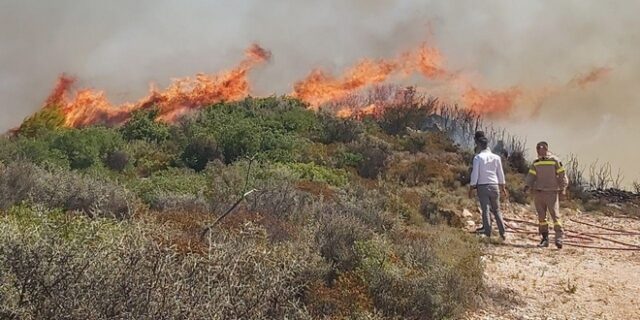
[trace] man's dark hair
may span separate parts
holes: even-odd
[[[548,143],[545,141],[540,141],[542,142],[538,142],[536,146],[536,148],[541,148],[539,147],[544,146],[547,150],[548,148]]]
[[[478,139],[482,138],[486,138],[485,133],[482,131],[476,131],[474,137],[474,141],[478,142]]]
[[[478,137],[480,138],[476,139],[476,143],[479,148],[483,150],[487,148],[488,146],[488,139],[485,137]]]

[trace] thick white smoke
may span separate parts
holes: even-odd
[[[302,78],[315,66],[338,72],[363,57],[391,57],[426,40],[442,49],[449,68],[471,74],[489,88],[499,89],[515,85],[535,88],[566,83],[576,75],[596,67],[608,67],[612,70],[607,78],[583,90],[570,90],[545,98],[537,118],[500,119],[499,125],[527,138],[532,145],[538,140],[547,140],[558,154],[576,153],[586,164],[598,158],[624,170],[628,182],[640,178],[636,164],[640,159],[640,152],[635,147],[635,139],[640,137],[636,125],[640,118],[640,72],[640,21],[636,17],[640,5],[638,1],[565,0],[518,1],[502,0],[473,1],[369,0],[346,1],[276,0],[213,1],[209,0],[72,1],[0,0],[0,130],[4,131],[19,124],[22,119],[39,108],[59,73],[66,72],[77,77],[80,85],[105,89],[112,101],[133,100],[145,93],[151,81],[163,87],[173,77],[187,76],[200,72],[214,72],[232,66],[241,59],[243,49],[256,41],[273,52],[273,62],[252,74],[255,94],[290,93],[294,82]]]

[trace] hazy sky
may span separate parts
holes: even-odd
[[[573,77],[594,67],[610,67],[611,72],[608,78],[583,90],[571,90],[546,99],[538,117],[499,122],[513,132],[525,136],[531,144],[544,138],[559,155],[578,154],[587,162],[599,159],[624,169],[628,182],[640,178],[640,151],[636,147],[640,132],[636,125],[640,118],[640,40],[640,1],[558,0],[433,1],[389,0],[310,0],[146,1],[0,0],[0,130],[4,131],[19,124],[24,117],[37,110],[61,71],[76,76],[81,86],[105,89],[112,101],[133,100],[145,93],[151,81],[163,87],[173,77],[189,76],[199,72],[214,72],[231,67],[241,59],[243,50],[254,41],[273,51],[273,61],[251,74],[255,94],[289,93],[294,83],[316,66],[338,72],[363,57],[393,57],[426,41],[441,49],[450,68],[463,71],[483,80],[488,88],[503,88],[513,85],[536,87],[565,83]]]

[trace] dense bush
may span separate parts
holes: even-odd
[[[350,118],[338,118],[328,113],[322,113],[319,115],[320,121],[319,130],[317,134],[316,140],[326,144],[337,142],[344,143],[348,143],[358,139],[364,132],[364,128],[361,122],[355,120]]]
[[[434,114],[438,106],[438,101],[435,99],[424,100],[407,96],[406,103],[400,105],[385,109],[383,114],[377,121],[380,127],[387,133],[392,135],[403,134],[407,133],[407,128],[417,130],[422,128],[428,117]]]
[[[412,319],[436,319],[449,318],[459,313],[481,291],[483,270],[480,258],[480,250],[471,238],[460,231],[446,228],[428,228],[424,230],[398,230],[392,234],[392,248],[384,248],[384,243],[361,250],[362,254],[368,257],[369,263],[365,264],[364,273],[369,284],[372,297],[377,308],[390,316]],[[397,258],[401,261],[392,264]],[[392,252],[398,254],[395,258]]]
[[[455,168],[448,163],[452,163],[450,157],[442,156],[431,156],[424,154],[408,156],[399,155],[391,160],[391,164],[387,174],[390,179],[407,186],[417,186],[432,183],[439,182],[451,187],[456,180],[456,175]]]
[[[405,150],[415,154],[419,152],[426,153],[456,152],[460,151],[459,147],[454,144],[454,143],[445,133],[436,131],[432,132],[412,131],[404,137],[401,142]]]
[[[465,188],[460,188],[452,190],[448,190],[437,184],[432,184],[422,187],[407,191],[408,195],[411,194],[420,201],[420,211],[425,218],[433,224],[444,224],[455,227],[463,227],[463,222],[461,216],[461,208],[475,208],[475,201],[465,196],[466,192]]]
[[[56,169],[49,171],[29,163],[10,163],[0,173],[0,209],[5,209],[17,204],[24,202],[41,205],[53,209],[59,208],[72,211],[78,210],[90,216],[102,216],[124,218],[130,214],[129,201],[127,193],[124,189],[110,182],[97,179],[79,173]]]
[[[145,141],[132,141],[127,146],[128,152],[132,157],[131,161],[136,171],[140,176],[145,177],[167,169],[176,162],[177,154],[172,153],[164,148],[162,148],[155,144]]]
[[[8,139],[3,139],[4,144],[1,147],[0,155],[5,162],[20,161],[26,161],[45,166],[51,166],[63,168],[69,168],[70,166],[68,157],[62,151],[51,147],[52,142],[55,137],[54,134],[44,134],[37,138],[32,138],[19,136]]]
[[[161,142],[169,138],[169,126],[156,120],[158,113],[158,109],[151,109],[147,110],[139,110],[134,112],[131,118],[119,129],[125,139],[129,141],[134,140],[144,140],[150,142]]]
[[[54,105],[51,105],[37,112],[23,121],[17,132],[19,135],[29,137],[37,137],[63,127],[64,125],[64,116],[58,107]]]
[[[348,180],[348,174],[345,170],[339,169],[334,169],[310,163],[292,163],[285,166],[292,171],[294,177],[298,179],[314,181],[325,182],[334,186],[343,186],[347,184]]]
[[[257,155],[266,160],[289,161],[294,159],[301,148],[306,145],[316,123],[315,115],[301,104],[292,99],[271,97],[264,99],[248,99],[238,102],[211,106],[197,116],[190,125],[195,128],[191,130],[191,134],[211,134],[215,139],[226,163],[231,163],[244,157]]]
[[[181,159],[186,166],[196,171],[200,171],[204,170],[208,162],[215,159],[220,159],[221,155],[218,149],[217,143],[210,138],[204,137],[199,137],[188,143],[181,155]]]
[[[106,157],[104,162],[106,166],[110,169],[115,171],[122,172],[126,168],[129,163],[129,155],[125,152],[117,150],[109,153]]]
[[[375,178],[384,172],[387,164],[387,161],[392,154],[392,149],[390,144],[378,138],[371,136],[367,136],[361,140],[353,143],[350,146],[350,151],[355,154],[359,154],[361,159],[356,166],[359,175],[366,178]]]
[[[206,245],[201,253],[185,255],[170,247],[157,246],[153,240],[153,232],[142,225],[122,225],[103,220],[89,221],[80,217],[70,218],[55,212],[15,208],[0,223],[0,314],[5,318],[25,319],[29,318],[100,319],[106,318],[167,319],[247,319],[308,318],[298,298],[305,284],[304,273],[315,259],[308,251],[285,245],[276,246],[266,243],[262,230],[252,226],[245,226],[240,234],[228,233],[218,242]]]
[[[364,241],[370,239],[374,234],[355,217],[350,215],[325,215],[321,217],[320,227],[316,236],[320,254],[332,264],[338,271],[347,271],[355,269],[359,263],[355,245],[358,241]]]
[[[172,168],[174,169],[162,171],[152,175],[144,179],[134,179],[128,182],[126,185],[146,203],[153,207],[160,209],[165,208],[164,203],[170,203],[173,201],[168,201],[162,198],[169,196],[174,199],[180,198],[184,199],[189,198],[198,199],[202,199],[210,188],[209,182],[206,176],[197,174],[193,170]]]
[[[100,163],[110,153],[119,149],[123,143],[119,134],[112,130],[104,128],[93,127],[89,128],[73,130],[66,130],[57,135],[53,141],[51,147],[60,151],[66,156],[72,169],[85,169],[95,164]]]

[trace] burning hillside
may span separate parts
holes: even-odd
[[[291,95],[305,101],[314,111],[324,106],[344,117],[366,114],[374,115],[387,108],[403,104],[403,92],[394,93],[377,90],[378,94],[362,97],[363,90],[386,83],[401,81],[413,75],[418,75],[431,83],[450,88],[455,96],[441,97],[476,113],[497,116],[507,115],[523,100],[527,99],[539,107],[546,97],[564,90],[580,89],[607,76],[609,69],[601,67],[577,76],[564,85],[552,85],[541,89],[531,88],[516,85],[503,89],[486,89],[480,80],[471,81],[466,75],[447,68],[444,56],[437,48],[424,44],[414,50],[405,52],[392,59],[363,59],[337,77],[322,69],[314,69],[303,79],[294,83]],[[258,66],[268,62],[272,54],[255,43],[246,50],[244,59],[235,68],[215,74],[198,74],[194,77],[174,79],[168,87],[162,90],[152,86],[148,95],[137,101],[115,105],[109,102],[104,91],[90,89],[73,89],[75,79],[62,75],[44,104],[44,108],[58,107],[62,111],[67,127],[80,127],[94,124],[117,125],[125,122],[133,111],[153,107],[159,110],[158,121],[173,122],[181,116],[199,108],[223,101],[236,101],[246,97],[252,92],[247,74]],[[430,92],[428,85],[419,89]]]
[[[406,76],[418,72],[428,79],[433,80],[448,77],[448,73],[443,67],[443,57],[436,48],[429,47],[425,44],[413,52],[407,52],[394,59],[378,60],[364,59],[348,70],[340,78],[330,75],[320,69],[315,69],[304,79],[295,83],[293,95],[309,103],[311,107],[315,109],[324,104],[342,99],[367,86],[383,83],[393,77]]]
[[[166,89],[161,91],[152,86],[148,95],[137,102],[118,105],[111,104],[103,91],[88,89],[81,89],[72,94],[71,89],[75,79],[62,75],[59,79],[54,89],[46,101],[45,107],[60,107],[65,117],[65,125],[72,127],[86,126],[100,123],[110,125],[119,124],[126,120],[133,111],[154,106],[159,109],[159,120],[171,122],[180,116],[192,110],[218,102],[238,100],[247,96],[250,91],[250,86],[247,76],[248,72],[255,67],[269,60],[271,56],[270,52],[255,44],[246,50],[245,57],[235,68],[214,75],[198,74],[194,77],[174,79]]]

